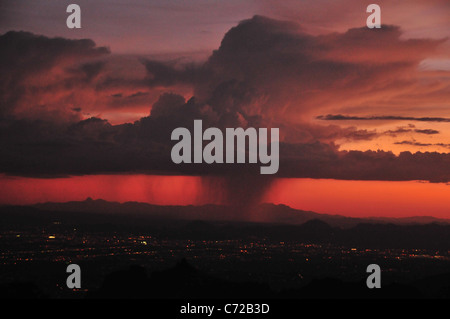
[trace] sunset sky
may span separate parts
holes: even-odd
[[[366,28],[366,7],[374,1],[348,0],[285,1],[265,0],[212,0],[171,1],[123,0],[75,1],[81,9],[82,29],[68,29],[66,8],[72,1],[43,0],[0,1],[0,204],[26,204],[48,201],[82,200],[88,197],[119,201],[134,200],[166,205],[257,202],[267,201],[313,211],[354,216],[403,216],[426,215],[450,218],[450,2],[446,0],[376,1],[381,7],[381,29]],[[205,127],[276,127],[280,129],[280,170],[275,176],[261,177],[256,166],[207,164],[175,165],[170,161],[170,132],[177,127],[192,127],[194,119],[202,119]]]

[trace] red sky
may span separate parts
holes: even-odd
[[[450,218],[450,186],[443,183],[428,183],[416,181],[349,181],[322,179],[305,179],[283,178],[276,179],[268,189],[261,195],[259,202],[267,202],[287,205],[294,208],[322,213],[358,217],[382,216],[389,217],[430,216],[442,218]],[[90,175],[69,177],[54,179],[14,177],[1,176],[0,191],[0,204],[31,204],[41,202],[83,201],[88,197],[120,202],[133,201],[162,205],[185,205],[226,204],[220,178],[215,182],[211,179],[193,176],[116,175]]]
[[[443,218],[450,218],[450,185],[441,183],[427,183],[416,181],[352,181],[317,179],[281,179],[275,181],[264,200],[268,202],[287,205],[295,208],[317,212],[357,217],[381,216],[390,217],[425,216],[433,216]]]
[[[89,197],[96,199],[121,202],[132,201],[144,202],[161,205],[199,205],[209,203],[220,203],[220,197],[218,192],[211,194],[202,182],[202,178],[198,177],[174,176],[128,175],[87,175],[59,178],[34,178],[2,176],[0,186],[0,204],[29,204],[52,201],[56,202],[77,201],[84,200]]]

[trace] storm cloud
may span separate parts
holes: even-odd
[[[258,177],[259,165],[195,164],[174,165],[170,158],[172,130],[177,127],[192,128],[194,119],[202,119],[205,127],[279,127],[281,135],[279,176],[350,179],[450,181],[450,154],[441,153],[403,153],[396,155],[387,151],[341,151],[336,141],[340,139],[371,140],[384,133],[352,126],[324,125],[310,121],[331,107],[369,103],[380,96],[396,99],[395,90],[401,90],[402,96],[411,91],[418,93],[417,80],[413,75],[421,60],[433,53],[441,40],[400,40],[401,30],[393,26],[386,26],[380,30],[358,28],[342,33],[316,36],[308,34],[296,23],[257,16],[240,23],[226,33],[219,48],[203,63],[182,63],[140,59],[146,74],[140,79],[128,79],[105,72],[105,58],[111,54],[106,47],[98,47],[90,40],[53,39],[22,32],[10,32],[0,36],[0,68],[3,75],[0,81],[0,145],[2,152],[0,167],[2,173],[17,175],[59,175],[134,172],[232,176],[230,186],[253,182],[254,189],[263,189],[267,183]],[[149,99],[151,93],[162,88],[168,89],[148,109],[147,115],[132,123],[112,124],[98,115],[82,115],[87,103],[103,103],[102,112],[106,108],[114,109],[119,104],[127,105],[133,99]],[[433,101],[448,96],[442,87],[427,88],[427,96]],[[448,122],[446,118],[383,117],[377,119]],[[373,120],[377,118],[352,116],[318,116],[322,120]],[[176,92],[179,85],[192,87],[192,97]],[[430,129],[416,129],[414,133],[432,135],[440,132]]]
[[[43,36],[39,36],[26,32],[16,32],[12,31],[0,36],[0,71],[2,75],[0,79],[0,115],[5,116],[12,116],[17,118],[40,119],[51,117],[56,121],[81,119],[74,112],[70,112],[70,108],[76,107],[76,98],[73,93],[75,88],[78,92],[91,84],[92,80],[100,71],[104,64],[92,60],[109,54],[109,50],[105,47],[97,47],[93,41],[88,39],[78,40],[72,40],[61,38],[50,38]]]

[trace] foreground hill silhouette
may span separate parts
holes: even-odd
[[[89,292],[85,297],[89,299],[216,299],[293,299],[362,299],[385,298],[389,299],[404,298],[412,299],[426,297],[423,293],[413,285],[394,283],[389,284],[380,289],[368,289],[365,282],[345,282],[337,279],[329,278],[315,279],[305,286],[287,290],[275,291],[271,289],[269,285],[263,283],[249,282],[234,282],[215,278],[194,268],[186,259],[182,259],[173,268],[152,272],[149,276],[143,267],[133,265],[126,269],[115,272],[107,276],[99,289]],[[446,290],[450,286],[450,280],[445,283],[441,283]]]
[[[100,287],[91,290],[83,295],[83,299],[154,299],[158,300],[171,299],[183,300],[204,299],[225,299],[232,300],[241,299],[264,300],[327,299],[450,299],[450,273],[434,276],[425,277],[408,283],[401,283],[393,282],[383,285],[381,289],[368,289],[364,281],[348,282],[329,277],[323,278],[315,278],[305,285],[288,289],[274,290],[266,283],[248,281],[238,282],[217,278],[195,268],[186,259],[182,259],[174,266],[164,270],[149,272],[143,267],[138,265],[131,265],[127,268],[110,273],[106,275]],[[14,282],[0,285],[0,299],[46,299],[52,297],[42,293],[38,286],[32,282]]]
[[[0,299],[4,300],[5,299],[45,299],[49,297],[43,293],[39,287],[33,282],[25,281],[27,282],[11,282],[3,284],[0,284]]]
[[[190,298],[268,298],[276,296],[266,284],[255,283],[251,282],[235,283],[212,277],[196,269],[187,262],[186,259],[183,259],[172,268],[160,271],[156,271],[148,275],[143,267],[132,265],[127,269],[115,272],[107,276],[102,286],[97,290],[87,294],[86,298],[128,298],[134,299],[139,298],[183,299]]]

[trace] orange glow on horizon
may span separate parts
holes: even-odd
[[[210,203],[209,191],[204,185],[201,177],[189,176],[130,175],[88,175],[84,176],[75,176],[59,178],[35,178],[0,176],[0,204],[9,204],[18,205],[39,203],[51,201],[55,202],[82,201],[89,197],[96,199],[119,202],[134,201],[162,205],[198,205]],[[211,203],[218,203],[216,200]]]
[[[432,216],[442,218],[450,218],[450,185],[439,183],[431,183],[415,181],[352,181],[321,179],[281,178],[274,180],[265,193],[261,195],[260,201],[287,205],[293,208],[327,214],[336,214],[355,217],[367,217],[371,216],[382,217]],[[162,205],[189,205],[222,204],[226,202],[226,191],[222,178],[191,176],[164,176],[163,175],[93,175],[58,178],[36,178],[0,176],[0,204],[24,205],[51,201],[55,202],[82,201],[89,197],[96,199],[119,202],[134,201]]]
[[[264,201],[279,204],[284,204],[297,209],[314,211],[318,213],[333,214],[356,217],[398,217],[421,216],[431,216],[441,218],[450,218],[450,185],[442,183],[431,183],[420,181],[366,181],[315,179],[296,179],[282,178],[275,181],[264,197]]]

